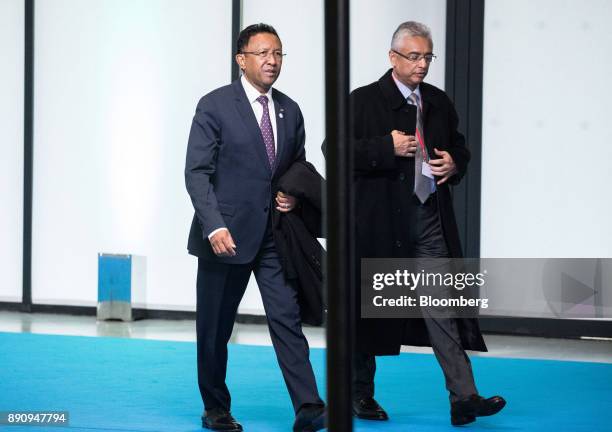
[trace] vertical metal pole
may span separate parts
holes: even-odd
[[[352,357],[354,324],[353,247],[353,202],[351,194],[352,186],[352,153],[349,147],[349,4],[349,0],[325,0],[326,140],[326,177],[327,181],[326,206],[327,255],[326,278],[328,313],[327,322],[327,385],[329,432],[343,432],[352,431],[351,394]]]
[[[241,30],[242,22],[242,0],[232,0],[232,19],[231,52],[231,81],[237,80],[240,76],[240,71],[238,65],[235,60],[236,48],[237,41],[239,34]]]
[[[459,127],[464,134],[472,156],[468,171],[461,183],[453,188],[453,198],[458,226],[465,256],[470,257],[480,257],[480,249],[482,146],[482,116],[484,41],[484,22],[485,0],[447,0],[446,49],[446,67],[445,90],[454,102],[460,120]]]
[[[34,0],[25,0],[24,67],[24,172],[23,195],[23,251],[22,274],[22,311],[31,312],[32,302],[31,269],[32,245],[32,213],[33,173],[33,100],[34,78]]]

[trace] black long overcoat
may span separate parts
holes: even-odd
[[[414,129],[415,108],[407,103],[395,83],[390,70],[377,81],[353,91],[350,97],[354,115],[352,124],[355,173],[356,248],[357,268],[359,272],[360,258],[412,258],[408,226],[411,222],[410,201],[413,197],[415,164],[413,158],[396,157],[390,132],[394,129],[412,133]],[[459,172],[448,181],[451,185],[457,185],[465,173],[470,157],[464,137],[458,130],[458,117],[451,101],[443,91],[429,84],[421,83],[420,90],[422,99],[425,141],[430,158],[436,159],[434,148],[450,152]],[[402,344],[406,345],[429,346],[430,342],[423,319],[357,319],[357,346],[359,350],[378,355],[389,355],[398,354]],[[444,234],[451,257],[461,257],[462,253],[449,184],[437,185],[438,208]],[[464,349],[487,351],[476,319],[456,318]]]

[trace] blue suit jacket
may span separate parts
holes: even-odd
[[[275,206],[273,199],[277,191],[276,180],[296,161],[305,159],[305,134],[302,114],[296,102],[274,88],[272,95],[276,114],[277,134],[275,138],[277,145],[275,167],[270,167],[259,125],[240,81],[236,80],[231,84],[215,90],[200,99],[191,127],[187,150],[185,174],[186,186],[195,210],[188,241],[188,249],[190,253],[205,259],[226,263],[243,264],[253,260],[260,248],[270,215]],[[228,228],[236,244],[236,257],[217,257],[212,250],[207,235],[221,226]]]

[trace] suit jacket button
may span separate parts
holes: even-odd
[[[404,181],[405,179],[405,175],[404,173],[400,173],[399,175],[399,179],[400,181]]]
[[[376,167],[377,166],[377,162],[376,161],[372,161],[371,164],[372,167]]]
[[[396,245],[399,249],[402,245],[401,241],[397,240],[396,243]]]
[[[264,210],[264,212],[268,212],[269,208],[270,207],[265,207]]]

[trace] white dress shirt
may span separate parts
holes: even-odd
[[[241,78],[241,83],[244,89],[249,102],[257,120],[258,125],[260,125],[263,114],[263,107],[261,103],[257,101],[257,98],[263,95],[243,76]],[[269,113],[274,136],[275,152],[278,148],[277,141],[277,126],[275,109],[272,97],[272,89],[271,87],[265,95],[269,99],[268,105]]]
[[[419,85],[414,91],[400,81],[392,74],[392,76],[398,88],[402,94],[409,104],[413,104],[412,100],[408,98],[413,94],[411,93],[415,93],[421,109],[422,111],[422,100]]]

